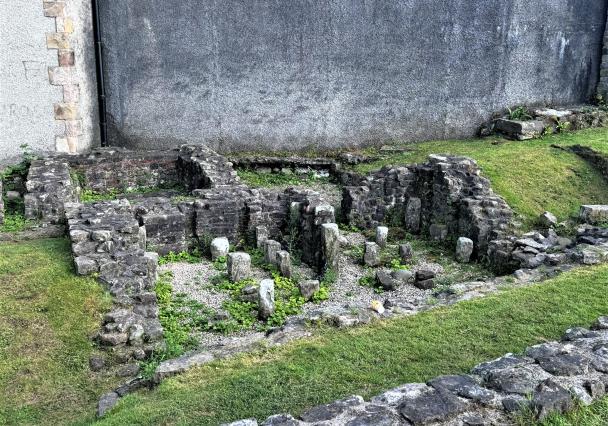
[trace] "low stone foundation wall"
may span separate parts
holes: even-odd
[[[144,359],[163,347],[163,329],[159,321],[157,303],[154,287],[157,277],[156,270],[159,256],[155,253],[145,252],[146,240],[146,227],[140,227],[130,204],[126,199],[85,205],[77,203],[66,203],[66,216],[68,220],[69,232],[77,272],[82,275],[96,274],[100,281],[108,288],[114,299],[114,308],[104,316],[102,328],[96,338],[103,347],[109,348],[115,359],[122,364]]]
[[[25,217],[30,220],[39,221],[52,224],[65,223],[64,208],[64,203],[77,201],[77,192],[76,187],[71,177],[69,164],[61,158],[47,158],[49,159],[35,160],[30,165],[26,186],[27,192],[24,197],[25,209]]]
[[[594,150],[590,148],[579,145],[575,145],[567,148],[572,152],[591,164],[595,168],[608,180],[608,156]]]
[[[115,148],[94,150],[90,154],[78,156],[66,156],[62,158],[69,163],[72,171],[73,177],[81,181],[76,183],[90,190],[101,193],[112,191],[119,191],[123,192],[151,188],[171,188],[184,186],[178,176],[176,151],[158,151],[138,152]]]
[[[327,404],[308,409],[297,418],[287,414],[274,415],[262,422],[263,426],[279,425],[302,426],[322,424],[349,425],[489,425],[512,424],[516,416],[529,411],[535,419],[543,420],[553,412],[562,413],[575,409],[575,400],[586,405],[608,394],[608,317],[602,317],[595,324],[592,330],[574,328],[567,330],[561,342],[550,342],[528,347],[522,355],[507,354],[495,360],[482,363],[472,369],[470,374],[437,377],[425,383],[409,383],[387,391],[366,401],[361,396],[352,396]],[[257,426],[258,422],[254,419],[245,419],[224,426]]]

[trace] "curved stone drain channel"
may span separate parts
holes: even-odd
[[[585,405],[606,395],[608,388],[608,317],[601,317],[595,324],[592,330],[577,328],[567,330],[561,342],[550,342],[528,347],[522,356],[508,354],[498,359],[480,364],[472,369],[469,375],[440,376],[426,383],[410,383],[392,389],[372,398],[367,403],[361,396],[353,396],[327,404],[308,409],[297,419],[288,414],[274,415],[262,422],[261,426],[298,426],[321,425],[371,426],[424,425],[477,426],[514,424],[514,416],[523,411],[531,412],[537,419],[543,419],[553,412],[563,413],[573,409],[577,399]],[[232,422],[229,426],[257,426],[258,422],[254,418]]]

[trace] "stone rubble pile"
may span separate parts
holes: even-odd
[[[568,330],[561,341],[544,343],[527,348],[523,355],[508,354],[498,359],[480,364],[472,369],[471,374],[441,376],[424,383],[412,383],[403,385],[371,398],[367,403],[361,396],[352,396],[327,404],[308,409],[297,418],[287,414],[274,415],[259,424],[263,426],[286,426],[329,425],[359,426],[368,425],[441,425],[460,426],[513,424],[515,416],[527,411],[540,421],[553,412],[563,413],[573,409],[577,400],[585,406],[604,396],[608,393],[608,317],[602,317],[595,324],[592,330],[573,328]],[[254,419],[245,419],[224,426],[257,426],[258,422]]]
[[[527,233],[519,237],[512,236],[490,242],[490,246],[488,250],[488,257],[493,269],[499,273],[510,273],[514,271],[523,271],[528,272],[542,267],[545,274],[549,274],[553,271],[559,271],[575,265],[593,265],[605,262],[608,258],[608,229],[587,224],[582,224],[577,229],[575,239],[558,236],[552,227],[541,232],[535,231]]]
[[[512,119],[507,116],[496,119],[482,127],[481,132],[481,136],[487,136],[495,132],[507,137],[511,139],[523,141],[540,137],[546,134],[557,133],[564,130],[580,130],[588,128],[605,127],[608,123],[608,112],[598,107],[586,106],[566,109],[541,108],[526,112],[527,117],[520,119]]]

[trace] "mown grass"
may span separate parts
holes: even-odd
[[[320,331],[310,340],[294,342],[283,347],[211,364],[163,382],[155,391],[129,395],[100,423],[107,425],[140,424],[194,424],[211,425],[252,416],[261,419],[278,412],[300,413],[303,409],[351,394],[360,394],[367,398],[401,383],[426,381],[435,375],[465,372],[479,362],[497,357],[507,352],[521,352],[527,345],[557,338],[571,325],[588,326],[597,316],[608,314],[608,265],[595,268],[576,270],[544,283],[529,287],[510,289],[489,297],[427,312],[414,316],[343,331],[331,330]]]
[[[97,398],[114,384],[114,380],[97,376],[91,373],[88,366],[88,359],[93,349],[89,335],[99,328],[101,314],[109,305],[109,299],[94,279],[75,277],[68,242],[62,239],[55,239],[21,243],[0,243],[0,424],[64,424],[93,416]]]
[[[397,165],[422,162],[431,154],[448,154],[468,156],[476,160],[481,168],[483,175],[489,179],[495,192],[502,196],[515,211],[520,214],[525,224],[531,225],[542,211],[549,210],[555,214],[562,220],[576,214],[581,204],[608,203],[608,187],[599,172],[574,154],[550,146],[554,145],[567,146],[578,144],[591,147],[608,154],[608,128],[602,128],[547,136],[542,139],[520,142],[496,138],[438,141],[403,145],[411,149],[406,152],[384,155],[378,160],[371,163],[358,165],[354,169],[364,174],[388,164]],[[365,152],[374,155],[378,154],[377,150],[371,149]]]
[[[539,426],[606,426],[608,423],[608,398],[604,398],[587,407],[582,406],[570,413],[563,415],[555,414],[550,416],[545,421],[541,422]]]

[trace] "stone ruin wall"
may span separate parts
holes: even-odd
[[[426,235],[437,241],[455,240],[460,237],[467,237],[473,240],[478,257],[484,258],[489,242],[507,231],[512,215],[511,210],[503,200],[492,192],[489,181],[481,176],[477,164],[469,158],[431,155],[428,163],[394,168],[385,168],[369,176],[359,185],[345,187],[342,205],[342,211],[348,223],[363,228],[373,227],[386,222],[399,226],[404,226],[409,233]]]

